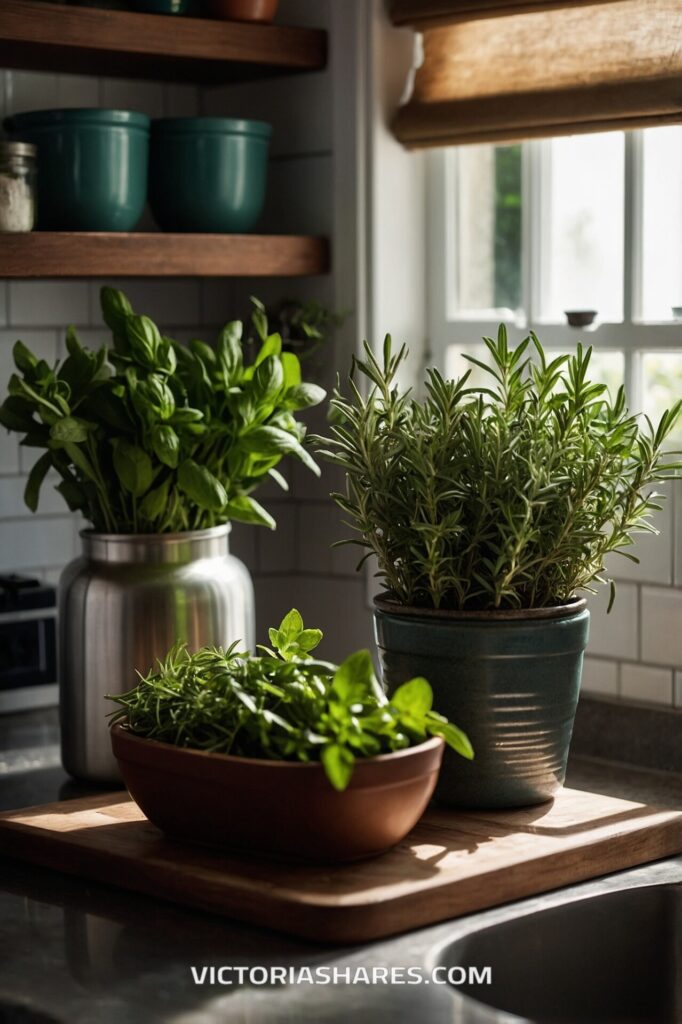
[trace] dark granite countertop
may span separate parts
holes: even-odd
[[[131,893],[1,858],[0,862],[0,1024],[60,1021],[76,1024],[213,1024],[219,1022],[321,1024],[413,1021],[419,1018],[426,1024],[494,1020],[495,1016],[468,1016],[448,987],[417,985],[330,985],[288,984],[284,986],[194,984],[190,966],[324,966],[355,969],[375,966],[423,967],[443,941],[535,909],[615,889],[682,880],[681,856],[368,945],[348,947],[322,946],[182,908]],[[91,791],[70,781],[59,766],[55,717],[14,716],[14,722],[0,719],[0,809],[55,801]],[[569,767],[568,785],[666,806],[682,807],[682,777],[576,757]]]

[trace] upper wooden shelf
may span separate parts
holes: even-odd
[[[48,71],[217,84],[279,74],[322,69],[326,65],[327,37],[323,30],[277,25],[262,25],[61,5],[37,0],[0,0],[0,66]]]
[[[323,274],[329,270],[329,249],[327,240],[312,236],[183,234],[161,233],[36,232],[24,234],[0,234],[0,278],[145,277],[255,277],[272,276],[291,277]]]

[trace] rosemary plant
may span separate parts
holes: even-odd
[[[613,400],[605,386],[589,380],[590,348],[548,360],[535,334],[511,348],[503,326],[496,340],[486,339],[488,362],[467,357],[486,372],[491,386],[468,387],[469,371],[459,380],[446,380],[434,369],[428,371],[424,401],[401,392],[394,381],[407,349],[393,353],[390,336],[385,340],[382,364],[365,343],[365,359],[354,361],[349,398],[335,391],[329,437],[315,439],[325,457],[346,471],[346,493],[333,495],[357,537],[339,543],[357,543],[378,560],[378,575],[394,600],[404,605],[442,609],[498,609],[537,608],[561,604],[597,582],[614,584],[604,576],[605,557],[613,552],[638,562],[629,550],[636,532],[657,532],[649,520],[660,498],[651,485],[676,476],[682,464],[661,452],[682,406],[679,401],[654,425],[629,414],[622,387]]]
[[[400,686],[389,701],[376,679],[369,651],[355,652],[339,666],[311,658],[322,637],[321,630],[305,628],[299,612],[292,608],[278,628],[268,631],[272,648],[263,647],[260,657],[238,651],[238,643],[226,650],[208,647],[191,654],[183,644],[176,645],[138,685],[127,693],[109,698],[120,706],[111,716],[111,723],[123,722],[137,735],[183,747],[247,757],[309,762],[320,760],[332,785],[340,791],[348,786],[356,759],[390,752],[423,742],[428,736],[440,736],[464,758],[474,757],[469,740],[457,727],[432,710],[432,691],[425,679],[416,678]]]

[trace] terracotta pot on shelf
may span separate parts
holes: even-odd
[[[266,23],[272,22],[278,9],[279,0],[204,0],[204,11],[210,17],[225,20]]]

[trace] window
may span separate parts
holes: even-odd
[[[630,408],[656,416],[682,394],[682,127],[673,126],[626,133],[616,132],[550,139],[505,146],[478,145],[435,151],[429,154],[429,243],[430,335],[433,360],[454,376],[466,368],[461,353],[478,354],[481,336],[494,333],[500,320],[509,324],[513,337],[533,328],[551,352],[572,351],[579,340],[592,344],[594,373],[613,389],[625,382]],[[594,312],[594,322],[580,330],[568,325],[566,311]],[[682,444],[682,424],[674,441]]]

